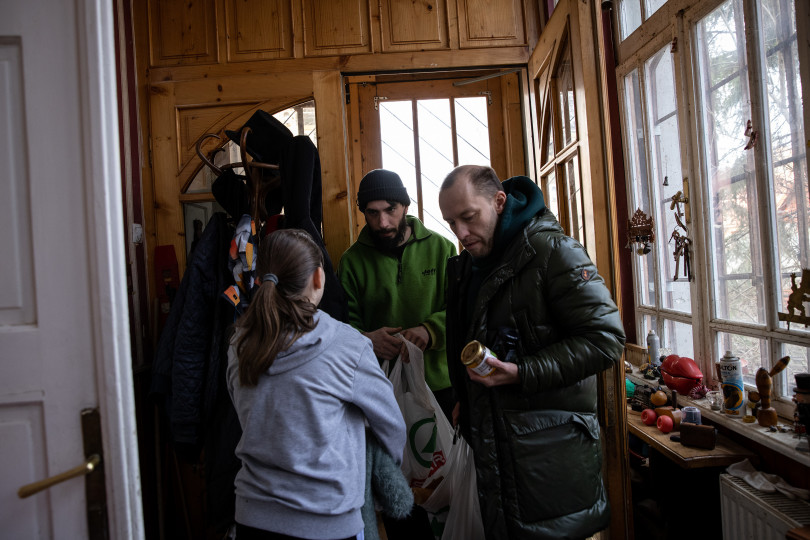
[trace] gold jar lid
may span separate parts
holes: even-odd
[[[480,358],[483,352],[483,347],[481,343],[477,340],[473,340],[467,344],[464,348],[461,353],[461,360],[464,365],[469,365],[475,362],[479,358]]]

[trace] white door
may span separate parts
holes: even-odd
[[[100,412],[109,537],[125,539],[143,537],[129,346],[112,12],[113,2],[98,0],[47,2],[39,0],[0,0],[0,209],[0,537],[19,539],[88,539],[85,478],[75,478],[21,500],[17,488],[76,467],[85,460],[80,416],[83,409],[97,408]]]

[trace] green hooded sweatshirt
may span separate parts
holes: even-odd
[[[383,326],[409,328],[424,324],[430,335],[430,344],[424,355],[426,380],[431,390],[436,391],[450,387],[445,349],[446,284],[446,262],[449,257],[456,255],[455,245],[439,234],[429,230],[415,217],[408,215],[405,220],[411,228],[412,234],[399,255],[381,251],[375,246],[368,225],[363,228],[357,240],[342,256],[338,270],[339,278],[348,299],[349,323],[362,332],[373,331]]]

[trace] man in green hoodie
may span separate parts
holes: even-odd
[[[451,380],[459,401],[454,415],[474,452],[479,500],[487,539],[534,538],[585,538],[609,525],[609,508],[601,474],[600,430],[597,415],[597,374],[620,361],[625,337],[618,310],[596,268],[581,245],[565,234],[551,211],[545,207],[542,192],[531,179],[519,175],[501,183],[492,168],[466,165],[454,169],[443,182],[439,196],[441,213],[466,250],[448,262],[447,354]],[[461,351],[470,340],[477,340],[501,358],[488,361],[496,371],[483,378],[460,363]]]
[[[395,334],[399,333],[424,351],[425,379],[448,419],[455,401],[449,378],[445,351],[446,261],[457,253],[452,242],[425,227],[418,218],[406,214],[411,200],[399,176],[394,171],[375,169],[366,174],[359,185],[357,203],[367,222],[357,239],[342,256],[338,271],[339,278],[348,299],[349,323],[371,339],[375,353],[380,361],[395,361],[398,355],[408,350]],[[388,539],[420,540],[433,538],[426,514],[416,506],[410,519],[397,522],[384,518]]]

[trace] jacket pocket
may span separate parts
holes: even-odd
[[[598,501],[601,491],[601,452],[598,421],[595,414],[551,410],[547,411],[503,411],[508,429],[508,441],[513,461],[511,479],[514,485],[506,487],[506,493],[512,493],[515,499],[505,505],[517,510],[519,520],[528,523],[560,517],[592,507]]]

